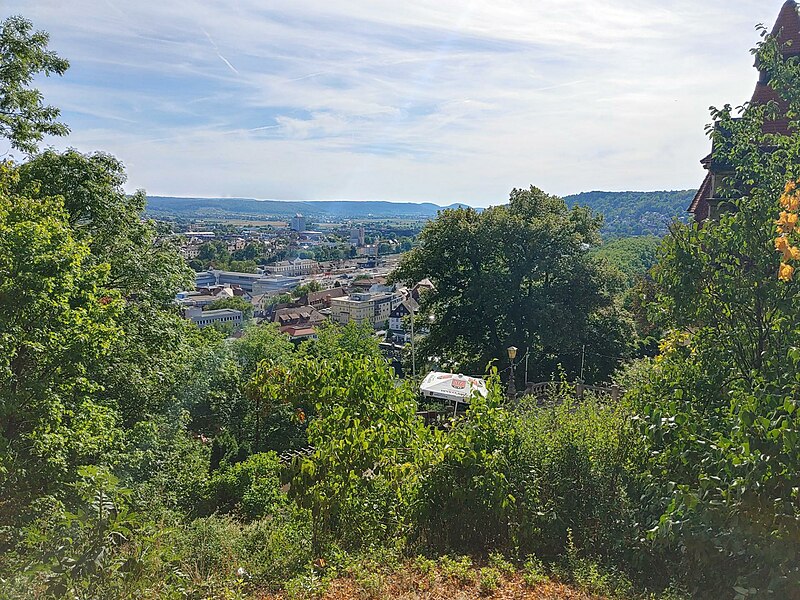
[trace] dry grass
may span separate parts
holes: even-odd
[[[587,593],[561,583],[548,581],[532,586],[527,585],[519,574],[501,578],[498,586],[491,591],[482,590],[477,570],[472,581],[464,582],[444,576],[439,569],[434,573],[424,574],[410,567],[406,567],[393,574],[369,573],[340,577],[332,581],[321,595],[305,596],[322,600],[381,600],[386,599],[409,600],[608,600],[603,597]],[[297,600],[297,596],[290,598],[285,592],[260,596],[261,600]]]

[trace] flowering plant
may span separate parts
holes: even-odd
[[[783,208],[776,223],[778,236],[775,240],[775,249],[782,253],[782,261],[779,268],[779,279],[787,282],[792,280],[795,268],[789,261],[800,261],[800,248],[792,245],[792,236],[796,233],[798,226],[798,211],[800,207],[800,190],[798,186],[799,181],[790,180],[786,185],[783,193],[780,198],[780,203]]]

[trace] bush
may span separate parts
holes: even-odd
[[[565,394],[562,403],[554,407],[538,407],[531,403],[522,406],[517,412],[519,449],[512,473],[513,488],[519,499],[517,514],[517,545],[523,554],[534,554],[552,559],[564,554],[568,544],[568,532],[572,530],[576,547],[596,555],[620,557],[631,549],[637,538],[634,530],[636,502],[631,498],[638,498],[636,487],[637,469],[630,415],[624,404],[604,405],[597,400],[587,397],[577,404]]]
[[[516,438],[512,416],[502,407],[503,397],[496,376],[490,386],[491,391],[488,399],[474,398],[466,414],[440,442],[439,449],[430,464],[424,466],[417,517],[419,533],[423,541],[438,549],[482,553],[488,550],[507,547],[510,539],[510,520],[515,502],[508,477],[515,452]]]
[[[299,513],[290,517],[264,518],[244,524],[229,516],[212,516],[198,519],[185,526],[178,541],[182,570],[189,574],[198,586],[206,581],[230,582],[236,579],[241,568],[253,584],[275,588],[302,572],[312,559],[310,548],[308,520],[304,514]]]
[[[254,454],[242,462],[231,465],[224,465],[213,473],[208,485],[208,495],[212,510],[218,510],[224,513],[235,513],[247,519],[257,519],[284,509],[288,503],[286,495],[281,491],[280,472],[280,461],[274,452]]]

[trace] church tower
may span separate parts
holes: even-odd
[[[688,209],[689,213],[693,214],[695,221],[700,223],[710,218],[717,218],[720,200],[714,195],[726,173],[723,165],[716,164],[713,160],[713,148],[712,153],[705,157],[701,162],[708,173]],[[800,56],[800,14],[796,0],[787,0],[782,7],[771,34],[776,37],[781,48],[784,57]],[[763,69],[759,69],[759,79],[750,105],[763,105],[771,101],[776,102],[780,108],[778,118],[764,123],[763,132],[767,133],[789,135],[789,124],[785,114],[787,105],[769,85],[768,75]]]

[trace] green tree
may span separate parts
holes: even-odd
[[[118,440],[116,415],[113,408],[98,402],[99,374],[104,355],[113,348],[122,333],[118,324],[122,306],[118,294],[105,290],[110,265],[91,261],[88,244],[75,238],[68,222],[68,215],[60,198],[41,197],[33,199],[11,193],[17,174],[6,164],[0,174],[0,522],[9,524],[9,515],[19,514],[36,497],[59,491],[59,485],[74,475],[76,464],[100,459]]]
[[[360,324],[350,322],[343,326],[327,321],[316,328],[316,339],[303,342],[299,352],[319,358],[331,359],[343,354],[353,357],[368,357],[375,358],[381,356],[374,328],[367,321]]]
[[[243,298],[239,297],[233,297],[231,298],[225,298],[212,302],[208,307],[209,310],[224,309],[232,309],[241,311],[243,314],[243,319],[248,320],[252,318],[253,314],[253,308],[252,304]]]
[[[315,552],[334,544],[347,549],[361,549],[401,537],[410,530],[412,510],[419,485],[419,470],[430,433],[417,416],[413,392],[409,386],[398,387],[392,371],[381,359],[340,356],[327,360],[307,358],[297,362],[290,372],[263,372],[256,385],[259,393],[277,403],[287,403],[302,415],[315,414],[308,427],[308,441],[314,448],[313,454],[295,464],[290,492],[302,507],[310,509],[313,521],[313,541]]]
[[[604,269],[587,254],[587,247],[598,243],[602,219],[583,207],[568,209],[562,200],[534,188],[512,191],[509,204],[479,212],[472,209],[445,210],[420,233],[420,245],[404,255],[393,279],[410,283],[429,277],[437,290],[423,298],[422,313],[435,315],[429,334],[419,345],[419,356],[436,356],[450,367],[464,372],[483,373],[492,360],[506,361],[506,347],[513,345],[529,352],[530,377],[548,379],[560,363],[571,375],[579,372],[581,347],[586,344],[597,354],[616,356],[625,355],[631,329],[613,300]],[[586,376],[601,379],[609,374],[606,367]]]
[[[28,154],[36,152],[38,144],[45,135],[62,136],[68,134],[68,128],[57,120],[60,113],[58,108],[44,104],[41,92],[30,85],[37,74],[49,76],[53,74],[62,75],[69,68],[69,63],[47,48],[50,36],[44,31],[34,31],[31,22],[19,16],[11,16],[0,23],[0,136],[10,140],[12,147]]]
[[[312,280],[306,284],[299,286],[292,292],[292,297],[299,298],[310,293],[315,292],[321,291],[323,289],[321,284],[317,280]]]
[[[672,332],[662,345],[662,355],[630,374],[629,390],[639,409],[643,435],[652,459],[646,476],[651,485],[644,497],[653,538],[680,551],[699,590],[735,589],[740,595],[789,598],[800,582],[795,567],[800,529],[797,477],[800,466],[797,402],[800,386],[797,375],[800,341],[800,289],[797,282],[778,281],[780,256],[775,250],[776,220],[785,183],[800,176],[800,140],[797,117],[800,106],[800,66],[795,59],[783,60],[777,41],[768,37],[758,46],[757,60],[773,87],[788,105],[791,135],[766,133],[764,123],[775,118],[776,104],[747,106],[742,114],[729,106],[713,111],[713,164],[727,166],[714,196],[725,201],[719,220],[675,228],[664,244],[662,256],[654,272],[658,295],[652,310]]]

